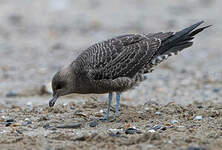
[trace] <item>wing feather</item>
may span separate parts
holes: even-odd
[[[134,43],[132,41],[128,41],[132,44],[124,46],[121,52],[118,56],[103,67],[96,70],[93,70],[94,78],[95,79],[97,80],[102,79],[115,79],[119,77],[132,77],[136,75],[138,71],[148,64],[159,47],[160,47],[161,43],[160,39],[154,38],[148,38],[144,36],[143,36],[142,40],[139,41]]]
[[[93,45],[87,49],[81,54],[76,59],[75,63],[79,63],[75,66],[79,67],[76,69],[81,71],[88,72],[88,76],[93,79],[97,80],[106,79],[114,79],[120,77],[132,77],[140,70],[150,62],[153,56],[161,45],[161,41],[163,41],[172,35],[173,35],[173,32],[168,32],[164,33],[161,32],[157,33],[143,34],[129,34],[115,37],[99,43]]]

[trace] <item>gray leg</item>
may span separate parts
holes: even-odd
[[[119,110],[120,100],[120,93],[116,93],[116,103],[115,114],[116,118],[119,114]]]
[[[108,119],[109,117],[111,104],[112,98],[112,93],[109,93],[108,100],[108,105],[106,114],[105,118]]]
[[[108,104],[107,111],[105,117],[100,119],[101,120],[108,120],[110,114],[110,110],[112,98],[112,94],[110,91],[108,98]]]

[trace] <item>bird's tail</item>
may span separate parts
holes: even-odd
[[[154,66],[158,65],[160,63],[164,60],[166,60],[169,56],[176,55],[181,51],[184,49],[189,47],[192,46],[193,42],[190,40],[194,39],[194,36],[205,29],[211,26],[211,25],[203,27],[196,29],[199,25],[203,23],[205,21],[201,21],[191,26],[173,34],[162,41],[161,47],[159,49],[152,60],[151,59],[151,64],[150,64],[144,68],[144,73],[147,73],[152,72]]]
[[[158,52],[158,55],[161,55],[171,53],[176,53],[182,50],[191,46],[192,46],[193,42],[190,40],[194,39],[194,36],[205,29],[211,26],[211,25],[203,27],[196,29],[199,25],[203,23],[205,21],[203,21],[196,23],[189,27],[184,29],[181,31],[177,32],[168,38],[163,41],[162,42],[161,46]],[[197,30],[194,30],[195,29]]]

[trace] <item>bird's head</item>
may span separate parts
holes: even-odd
[[[49,105],[51,108],[55,104],[58,97],[70,94],[75,92],[75,74],[71,66],[67,66],[69,67],[65,67],[58,71],[54,76],[52,80],[52,82],[53,98],[49,101]]]

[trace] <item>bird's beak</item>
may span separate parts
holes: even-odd
[[[55,95],[53,97],[49,102],[49,106],[52,107],[53,107],[56,102],[56,101],[58,97],[59,96]]]

